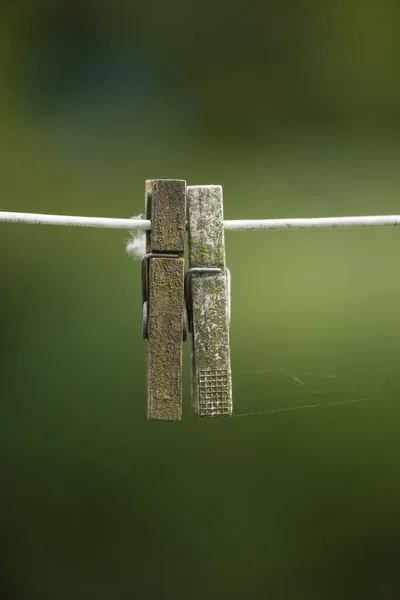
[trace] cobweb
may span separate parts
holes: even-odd
[[[354,368],[354,374],[334,371],[323,372],[302,370],[295,371],[284,366],[275,368],[266,368],[246,369],[241,373],[251,384],[251,391],[248,395],[244,393],[243,380],[234,393],[235,410],[232,417],[243,417],[267,415],[292,411],[310,411],[318,409],[325,409],[329,407],[338,409],[342,406],[369,403],[387,402],[396,398],[391,381],[380,374],[361,374],[362,369]]]

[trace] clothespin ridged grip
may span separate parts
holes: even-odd
[[[187,287],[188,302],[192,335],[192,402],[195,410],[199,416],[208,417],[230,416],[232,412],[232,396],[229,327],[228,291],[224,236],[222,187],[211,186],[191,186],[187,187],[190,281]]]
[[[182,180],[151,180],[146,182],[146,218],[151,220],[151,231],[147,232],[146,248],[148,253],[144,269],[146,280],[147,324],[145,328],[148,344],[148,419],[153,420],[180,420],[182,412],[182,351],[184,320],[184,250],[186,207],[186,182]]]

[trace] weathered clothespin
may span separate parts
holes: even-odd
[[[142,261],[143,321],[143,335],[148,343],[148,419],[153,420],[180,420],[182,411],[182,347],[184,331],[184,248],[186,217],[186,182],[182,180],[151,180],[146,182],[146,218],[151,220],[151,228],[146,237],[146,254]]]
[[[203,417],[231,416],[232,410],[232,393],[229,334],[230,306],[230,282],[229,273],[225,263],[225,252],[223,214],[223,198],[221,186],[191,186],[187,188],[189,243],[189,268],[185,277],[186,298],[188,313],[188,327],[192,335],[192,403],[197,414]]]

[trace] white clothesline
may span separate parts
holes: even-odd
[[[396,226],[400,225],[400,215],[387,215],[383,216],[364,216],[309,218],[270,219],[258,220],[224,220],[224,229],[230,231],[288,229],[331,228]],[[147,220],[134,218],[113,218],[55,215],[38,214],[0,211],[0,222],[48,225],[80,227],[85,227],[133,230],[151,230],[151,222]]]

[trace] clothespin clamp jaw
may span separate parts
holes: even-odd
[[[146,218],[151,220],[151,230],[146,235],[146,254],[142,261],[143,336],[147,341],[148,353],[148,419],[153,420],[180,420],[182,412],[182,346],[185,320],[184,307],[184,248],[186,217],[186,182],[181,180],[151,180],[146,182]]]
[[[188,316],[188,328],[191,333],[192,351],[192,362],[191,375],[193,408],[198,415],[204,417],[230,416],[232,412],[232,392],[229,331],[230,311],[230,274],[225,264],[225,252],[223,218],[222,186],[191,186],[187,188],[189,245],[189,269],[186,274],[185,285]]]
[[[148,253],[142,258],[141,265],[142,293],[142,334],[144,339],[147,340],[148,338],[149,304],[149,263],[151,258],[179,258],[179,254],[174,255],[174,254]],[[183,337],[184,342],[186,337],[186,327],[185,325]]]
[[[193,273],[217,273],[219,274],[223,272],[221,268],[215,267],[194,267],[187,270],[185,274],[185,299],[187,318],[187,325],[185,328],[189,333],[193,333],[193,309],[191,283],[191,277]],[[231,273],[229,268],[225,266],[226,283],[227,287],[228,309],[228,323],[230,327],[231,313]],[[186,341],[187,332],[185,330],[184,337],[184,341]]]

